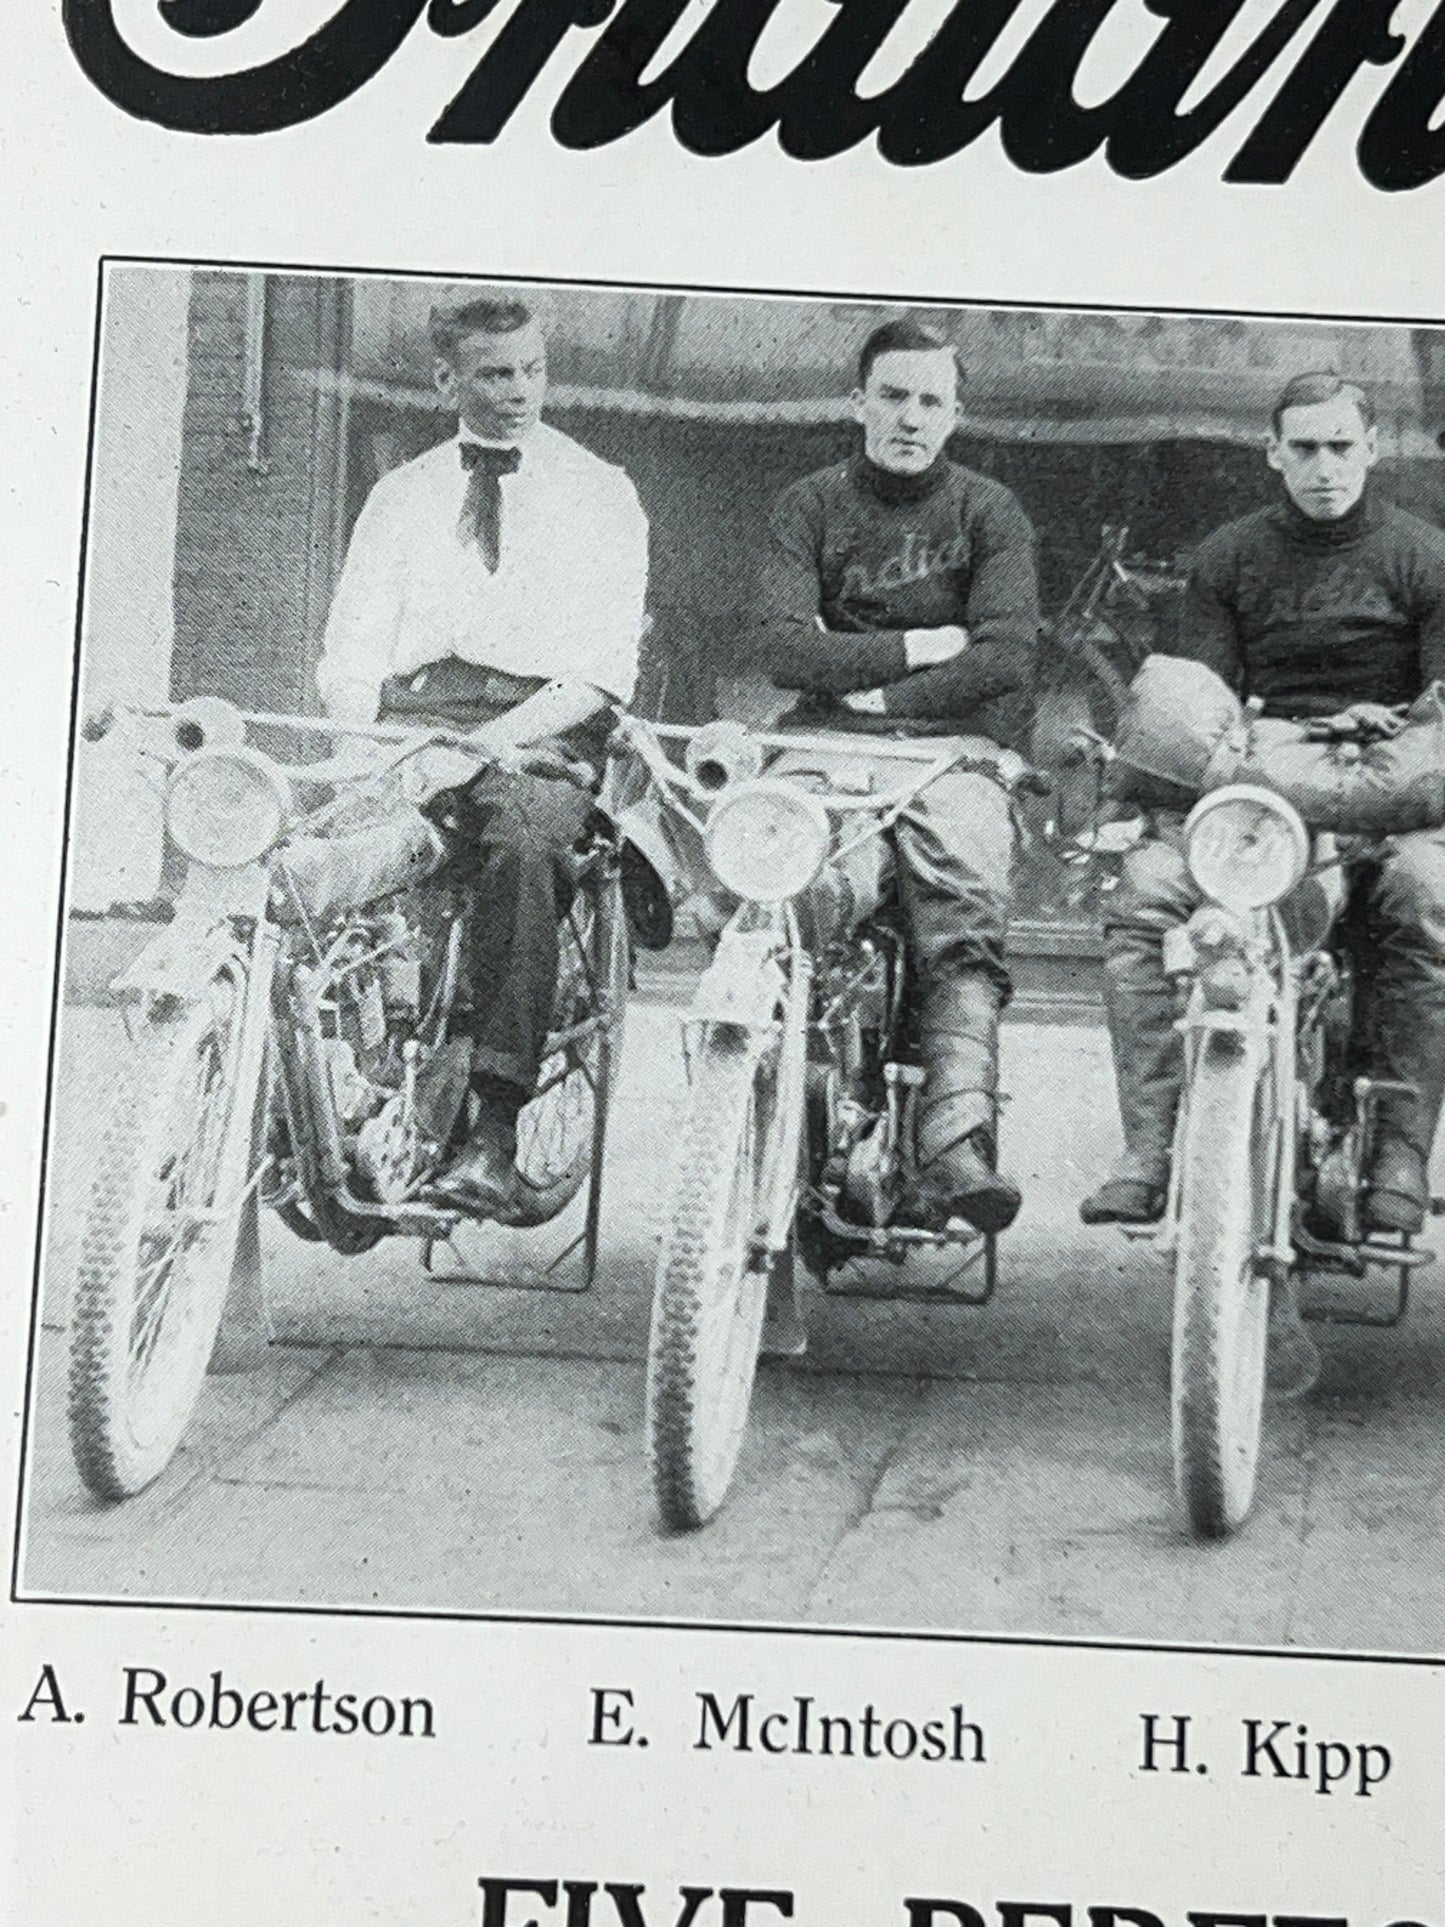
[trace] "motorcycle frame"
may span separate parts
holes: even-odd
[[[390,1234],[422,1238],[424,1270],[440,1282],[455,1281],[511,1289],[579,1295],[590,1288],[595,1275],[600,1229],[601,1142],[595,1149],[587,1180],[588,1195],[583,1228],[544,1268],[529,1267],[522,1273],[492,1280],[437,1261],[437,1253],[449,1244],[465,1216],[411,1197],[378,1204],[358,1196],[350,1183],[344,1150],[336,1125],[321,1038],[315,1020],[320,1006],[311,981],[320,964],[283,956],[276,974],[277,999],[286,1005],[278,1019],[292,1043],[279,1045],[290,1132],[302,1176],[302,1195],[311,1203],[319,1189],[325,1201],[359,1220],[382,1221]],[[608,850],[589,866],[578,888],[613,887],[617,858]],[[584,1253],[582,1284],[562,1282],[556,1274],[579,1247]],[[599,1006],[586,1021],[585,1028],[599,1029],[607,1019]],[[593,1129],[605,1140],[605,1119],[598,1118]],[[303,1167],[314,1162],[315,1175],[308,1180]]]
[[[684,1061],[700,1026],[718,1021],[742,1025],[760,1057],[774,1034],[787,1044],[780,1062],[779,1108],[786,1104],[787,1130],[770,1149],[768,1204],[758,1243],[771,1262],[786,1249],[801,1198],[800,1153],[814,962],[802,943],[792,906],[742,902],[729,917],[684,1023]],[[843,791],[825,799],[835,829],[827,861],[831,865],[870,837],[883,837],[923,790],[954,768],[971,766],[972,757],[955,749],[942,752],[929,740],[866,736],[857,747],[912,772],[888,791]],[[970,1307],[990,1302],[997,1285],[997,1239],[971,1231],[966,1237],[912,1228],[871,1228],[839,1225],[835,1228],[869,1246],[866,1255],[896,1261],[913,1248],[958,1247],[966,1254],[950,1280],[942,1285],[824,1288],[832,1297]],[[686,769],[668,760],[664,746],[685,747],[699,731],[689,726],[651,724],[629,717],[624,734],[655,791],[702,842],[706,828],[705,808],[722,792],[705,790]],[[796,732],[747,732],[765,752],[837,754],[847,744],[836,735]],[[976,1292],[956,1290],[951,1281],[983,1257],[983,1286]],[[1005,788],[1027,771],[1021,759],[1002,752],[996,764]]]
[[[298,1163],[317,1167],[309,1183],[299,1170],[301,1198],[343,1210],[355,1220],[384,1220],[388,1232],[423,1238],[429,1271],[432,1246],[446,1243],[462,1216],[417,1202],[373,1204],[352,1191],[331,1107],[329,1082],[320,1050],[287,1048],[308,1027],[293,1020],[297,975],[309,967],[293,953],[300,935],[316,940],[302,909],[295,934],[272,920],[272,889],[286,886],[271,851],[245,865],[221,868],[189,858],[172,920],[111,984],[122,1005],[198,995],[222,960],[241,957],[239,929],[248,948],[244,1062],[262,1101],[252,1107],[247,1174],[234,1203],[245,1206],[263,1185],[270,1161],[267,1129],[272,1080],[260,1091],[273,1024],[278,1088]],[[267,753],[266,759],[284,780],[339,783],[361,794],[379,790],[408,762],[433,747],[470,754],[465,733],[240,710],[228,702],[209,698],[187,704],[152,707],[125,705],[106,712],[89,738],[107,733],[119,719],[130,732],[139,754],[171,767],[214,739],[224,746],[239,745],[253,729],[366,742],[391,752],[378,766],[359,774],[333,757],[312,764],[291,764]],[[496,1280],[499,1287],[576,1293],[590,1288],[595,1270],[600,1218],[600,1158],[593,1157],[585,1227],[541,1274]],[[340,795],[310,811],[297,811],[285,834],[315,833],[344,805]],[[586,1252],[583,1285],[559,1283],[551,1275],[579,1246]],[[616,855],[597,866],[597,874],[612,876]]]

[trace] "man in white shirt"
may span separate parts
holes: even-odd
[[[460,1202],[484,1211],[502,1210],[515,1173],[516,1118],[535,1084],[555,992],[559,924],[571,898],[571,852],[587,826],[591,798],[561,773],[568,758],[599,755],[613,706],[629,701],[635,681],[647,579],[647,524],[630,478],[540,419],[546,388],[546,342],[535,312],[520,298],[500,295],[432,315],[437,390],[459,418],[458,435],[381,478],[358,518],[331,610],[317,679],[324,707],[337,720],[402,719],[464,727],[499,764],[457,795],[449,816],[461,832],[478,903],[467,932],[471,1008],[460,1020],[472,1034],[477,1123],[471,1143],[442,1186]],[[522,758],[520,750],[550,741],[558,753]]]

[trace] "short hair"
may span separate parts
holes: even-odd
[[[874,364],[882,354],[896,352],[946,352],[951,358],[957,380],[961,387],[965,377],[955,345],[934,329],[911,319],[904,318],[882,324],[869,335],[862,346],[858,360],[858,386],[865,389]]]
[[[473,333],[504,334],[517,331],[540,319],[534,307],[525,300],[511,296],[478,297],[461,304],[432,309],[429,324],[431,344],[436,355],[448,360],[454,359],[459,343]]]
[[[1374,406],[1367,392],[1358,384],[1333,370],[1307,371],[1292,377],[1280,392],[1271,414],[1271,427],[1276,438],[1281,434],[1285,411],[1296,407],[1311,406],[1344,398],[1357,408],[1366,428],[1374,426],[1376,418]]]

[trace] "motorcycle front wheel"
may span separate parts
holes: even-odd
[[[772,1054],[759,1061],[746,1032],[734,1025],[711,1025],[696,1055],[682,1131],[675,1192],[657,1269],[648,1361],[647,1429],[654,1488],[661,1521],[671,1529],[696,1529],[713,1517],[726,1497],[743,1443],[758,1359],[768,1288],[767,1265],[755,1248],[764,1203],[760,1191],[772,1109]]]
[[[238,1131],[249,1131],[254,1093],[238,1089],[246,982],[240,968],[218,970],[200,998],[184,1007],[170,1003],[145,1017],[100,1139],[70,1318],[69,1428],[73,1455],[84,1483],[99,1497],[115,1501],[135,1495],[167,1467],[193,1414],[219,1327],[240,1229],[244,1147],[238,1160]]]
[[[1210,1538],[1224,1537],[1243,1523],[1253,1502],[1260,1450],[1268,1339],[1270,1286],[1257,1255],[1268,1235],[1278,1163],[1278,1133],[1269,1060],[1228,1033],[1203,1038],[1189,1078],[1178,1154],[1180,1190],[1172,1353],[1172,1435],[1176,1486],[1195,1534]]]

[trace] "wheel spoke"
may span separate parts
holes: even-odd
[[[221,1316],[240,1217],[241,1195],[227,1201],[228,1155],[244,1120],[236,1106],[253,1095],[237,1086],[246,996],[244,967],[240,959],[219,966],[205,995],[193,1003],[152,1006],[135,1025],[132,1056],[123,1071],[97,1151],[95,1183],[80,1252],[71,1317],[69,1417],[72,1447],[82,1479],[102,1498],[121,1499],[148,1484],[169,1463],[191,1414]]]
[[[169,1317],[184,1317],[185,1307],[176,1301],[185,1272],[187,1254],[206,1233],[201,1215],[215,1206],[215,1188],[228,1118],[226,1067],[233,1049],[238,1011],[235,995],[223,1000],[213,989],[210,1026],[195,1040],[189,1076],[177,1078],[171,1115],[166,1122],[166,1137],[181,1136],[182,1142],[161,1144],[151,1191],[157,1201],[141,1244],[130,1344],[132,1377],[140,1384],[154,1363]]]

